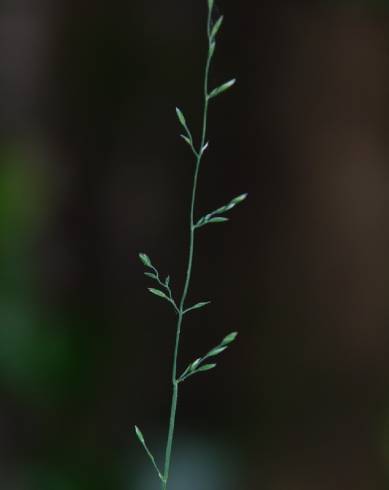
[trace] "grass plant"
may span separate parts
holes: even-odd
[[[223,15],[213,21],[214,7],[214,0],[207,0],[208,7],[207,22],[207,30],[208,47],[204,78],[204,100],[203,115],[200,141],[198,145],[194,142],[193,136],[183,112],[176,107],[176,115],[183,132],[181,136],[189,147],[194,157],[194,168],[193,185],[191,193],[189,228],[189,246],[186,273],[183,289],[178,299],[174,298],[171,287],[169,276],[163,279],[149,257],[144,253],[140,253],[139,257],[146,270],[145,275],[154,282],[156,287],[147,288],[152,294],[170,303],[176,316],[176,336],[174,349],[172,373],[172,395],[170,415],[165,454],[164,466],[161,470],[147,445],[140,429],[135,425],[136,435],[144,448],[160,480],[162,490],[167,490],[169,482],[176,416],[180,384],[186,381],[192,376],[216,368],[216,363],[212,361],[230,346],[237,336],[237,332],[231,332],[215,347],[193,361],[179,375],[178,370],[178,360],[181,332],[185,316],[194,310],[206,307],[211,302],[203,300],[191,306],[187,306],[187,296],[190,287],[195,249],[195,243],[196,235],[199,229],[211,224],[223,223],[228,221],[227,213],[246,199],[247,194],[242,194],[234,198],[228,203],[205,215],[199,219],[195,218],[196,197],[198,185],[199,172],[204,156],[208,149],[207,134],[209,108],[211,101],[228,90],[235,84],[236,80],[232,79],[213,89],[209,88],[209,75],[212,62],[214,58],[217,38],[223,23]]]

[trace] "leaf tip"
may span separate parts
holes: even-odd
[[[134,426],[135,432],[138,438],[143,445],[144,442],[144,438],[142,433],[138,427],[138,426],[134,425],[136,426]]]
[[[243,193],[245,194],[242,194],[233,199],[232,202],[234,204],[238,204],[242,202],[247,199],[248,195],[248,193]]]
[[[183,113],[177,106],[176,109],[176,114],[179,120],[180,124],[184,127],[186,126],[186,121]]]
[[[150,293],[151,293],[161,298],[169,300],[167,299],[169,299],[166,294],[162,291],[161,290],[149,287],[148,289]]]
[[[211,364],[207,364],[200,366],[197,370],[197,372],[202,372],[210,370],[216,367],[218,365],[215,363]]]
[[[224,16],[222,15],[221,15],[213,26],[211,33],[211,39],[214,39],[217,35],[222,25],[224,20]]]
[[[151,267],[152,266],[151,261],[147,254],[143,253],[140,253],[138,254],[139,258],[143,264],[147,267]]]
[[[229,334],[223,339],[222,344],[222,345],[226,345],[232,343],[237,338],[238,334],[238,332],[232,332]]]
[[[192,146],[192,142],[189,137],[186,136],[182,134],[180,135],[183,140],[190,146]]]
[[[201,149],[201,155],[203,155],[208,148],[209,146],[209,142],[208,142],[206,143],[205,143],[203,147]]]
[[[234,78],[224,83],[218,87],[213,90],[212,91],[209,95],[209,99],[211,99],[218,96],[219,95],[228,90],[234,85],[235,85],[237,80]]]

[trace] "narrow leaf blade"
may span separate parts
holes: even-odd
[[[216,356],[220,354],[228,348],[228,345],[224,345],[226,346],[219,346],[212,349],[206,356],[207,357],[211,357]]]
[[[241,203],[247,198],[248,194],[245,193],[238,196],[233,199],[226,205],[220,207],[204,216],[196,223],[196,228],[208,223],[221,223],[229,220],[227,218],[221,217],[217,215],[226,213],[232,209],[237,205]]]
[[[148,277],[153,279],[157,279],[157,278],[156,274],[148,272],[145,272],[144,275]]]
[[[215,217],[208,220],[207,223],[221,223],[229,221],[229,219],[224,217]]]
[[[177,107],[176,108],[176,113],[179,121],[182,126],[186,129],[187,127],[186,120],[182,111]]]
[[[169,300],[168,296],[162,291],[158,289],[152,288],[148,288],[149,291],[153,294],[164,299]]]
[[[218,33],[222,25],[224,18],[225,17],[221,16],[219,18],[214,25],[211,32],[211,38],[214,39]]]
[[[135,431],[138,438],[144,448],[152,463],[159,477],[162,482],[164,481],[164,478],[159,469],[155,461],[154,457],[147,446],[143,435],[139,428],[135,425]]]
[[[211,303],[210,301],[205,301],[207,302],[200,302],[189,308],[185,311],[188,312],[197,309],[199,309],[204,307]]]
[[[189,370],[192,372],[196,370],[196,369],[200,364],[202,360],[202,358],[198,358],[190,365]]]
[[[142,445],[145,445],[145,442],[144,437],[142,433],[138,427],[136,425],[135,427],[135,431],[138,438]]]
[[[226,336],[223,340],[221,344],[223,346],[227,345],[231,343],[235,340],[238,335],[238,332],[232,332]]]
[[[212,41],[209,47],[209,57],[212,58],[215,52],[216,46],[216,42],[214,41]]]
[[[181,134],[181,138],[190,146],[192,146],[192,142],[189,137],[185,136],[186,135]]]
[[[214,213],[211,214],[220,214],[224,213],[228,211],[226,204],[225,206],[223,206],[219,208],[212,212]]]
[[[234,208],[236,204],[235,204],[231,202],[230,204],[229,202],[229,204],[225,206],[225,210],[228,211]]]
[[[231,88],[236,83],[236,79],[233,79],[223,84],[216,88],[209,94],[209,98],[213,98],[221,94]]]
[[[139,253],[139,257],[142,263],[147,267],[152,267],[152,264],[150,258],[144,253]]]
[[[199,367],[196,371],[197,372],[202,372],[210,370],[216,367],[217,364],[215,363],[213,364],[206,364]]]
[[[208,142],[202,147],[201,151],[201,155],[207,150],[209,146],[209,142]]]
[[[243,194],[238,196],[231,201],[231,204],[235,204],[234,205],[238,204],[242,202],[247,198],[248,194],[246,193]]]

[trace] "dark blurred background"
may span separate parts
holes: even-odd
[[[211,106],[210,149],[202,168],[198,206],[200,216],[248,190],[249,200],[231,213],[231,223],[200,230],[190,301],[212,299],[212,306],[192,315],[185,325],[180,362],[183,366],[218,343],[227,332],[240,330],[239,342],[220,358],[219,368],[182,386],[171,490],[379,490],[389,487],[389,2],[283,2],[218,0],[217,7],[226,17],[211,78],[213,86],[236,75],[238,86]],[[5,490],[149,490],[160,486],[132,430],[138,423],[156,455],[161,459],[168,421],[174,317],[166,304],[149,295],[137,252],[147,252],[163,274],[171,274],[174,292],[181,289],[186,258],[189,196],[193,166],[191,154],[181,139],[173,107],[182,106],[197,137],[200,123],[206,1],[2,0],[0,12],[0,487]]]

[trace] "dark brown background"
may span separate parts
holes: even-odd
[[[248,190],[249,201],[231,213],[231,223],[203,230],[199,239],[190,300],[213,299],[213,306],[192,316],[185,327],[180,361],[185,364],[217,343],[229,331],[240,330],[239,341],[221,359],[217,370],[194,380],[182,389],[172,490],[379,490],[388,488],[389,407],[388,403],[389,241],[389,6],[384,2],[276,2],[219,0],[218,6],[226,18],[211,79],[213,85],[236,75],[238,87],[215,102],[211,112],[210,149],[202,169],[198,213],[213,209]],[[150,296],[137,253],[146,251],[164,274],[170,273],[176,292],[182,284],[187,242],[187,214],[193,162],[181,141],[173,107],[182,106],[197,136],[201,111],[201,82],[205,49],[204,28],[206,0],[136,1],[3,0],[0,11],[0,485],[5,490],[109,490],[158,488],[158,481],[141,475],[150,469],[132,432],[132,424],[140,424],[158,457],[165,437],[170,398],[169,379],[175,321],[166,304]]]

